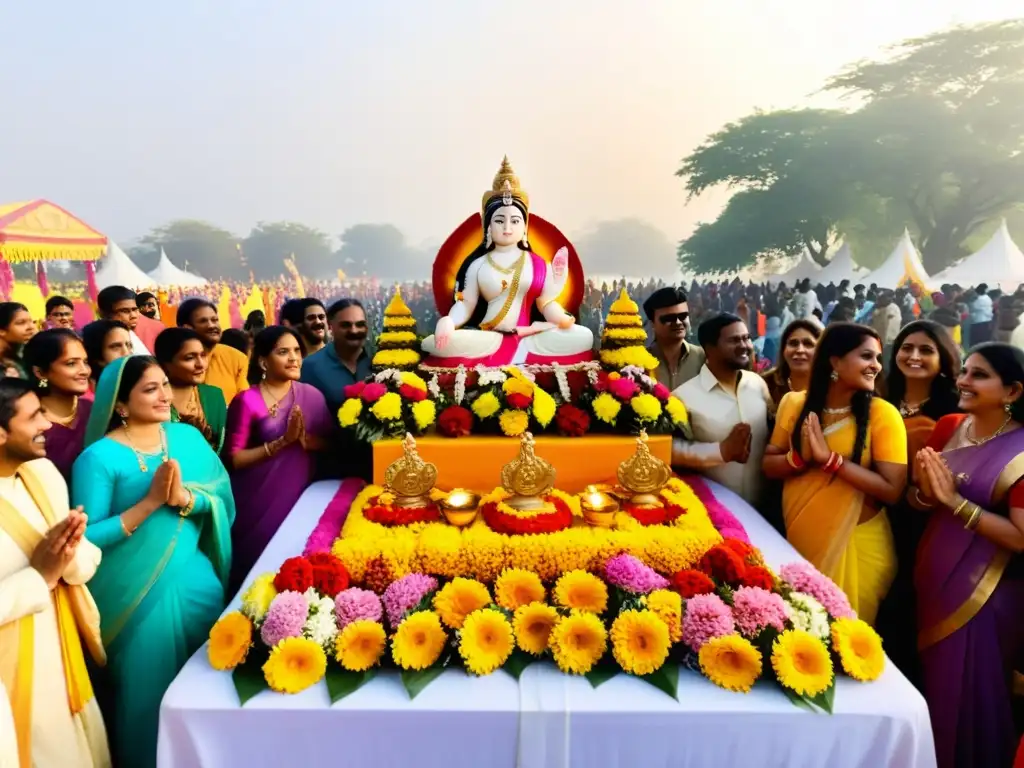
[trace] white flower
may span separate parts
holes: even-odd
[[[441,399],[441,390],[438,381],[438,377],[436,373],[433,373],[426,385],[431,396],[435,401]]]
[[[382,371],[375,375],[374,379],[378,382],[384,383],[390,380],[400,384],[401,378],[401,373],[398,369],[390,368]]]
[[[503,384],[508,378],[506,374],[500,369],[489,368],[479,365],[474,368],[478,376],[478,386],[483,387],[498,384]]]
[[[303,632],[305,636],[328,650],[333,643],[338,631],[336,620],[334,614],[334,601],[329,598],[322,598],[310,603],[311,612],[303,628]]]
[[[321,599],[319,592],[311,585],[303,594],[312,610],[317,603]]]
[[[563,402],[568,403],[572,400],[570,387],[568,381],[565,369],[557,361],[554,365],[554,369],[556,381]]]
[[[598,380],[599,368],[593,366],[589,366],[586,370],[588,379],[591,386],[597,385]]]
[[[466,391],[466,383],[467,373],[464,365],[460,364],[456,373],[454,387],[454,397],[456,404],[461,405],[465,397]]]
[[[786,602],[787,615],[795,628],[805,631],[826,641],[830,636],[830,625],[827,610],[813,597],[804,593],[792,592]]]

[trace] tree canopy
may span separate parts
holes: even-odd
[[[723,127],[683,160],[678,173],[691,197],[718,186],[737,190],[717,220],[702,224],[678,248],[682,266],[696,272],[729,270],[752,264],[757,258],[795,254],[806,248],[817,261],[824,264],[840,236],[894,239],[907,224],[917,239],[927,269],[934,274],[964,254],[973,235],[1024,200],[1024,19],[956,28],[899,43],[882,59],[855,63],[824,84],[826,91],[858,99],[858,108],[849,111],[812,109],[759,112]]]

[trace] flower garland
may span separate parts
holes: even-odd
[[[556,490],[540,499],[544,504],[549,505],[554,509],[542,511],[518,510],[503,502],[511,495],[502,489],[498,489],[481,500],[481,513],[484,520],[491,529],[498,533],[513,535],[548,533],[564,530],[571,526],[574,514],[580,515],[578,503],[573,497]]]

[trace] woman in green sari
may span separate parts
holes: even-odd
[[[227,413],[227,407],[223,393],[219,388],[203,383],[208,368],[207,353],[199,335],[192,329],[175,327],[162,331],[156,339],[154,353],[170,382],[172,403],[171,421],[189,424],[199,430],[216,453],[220,454],[224,441]]]
[[[84,507],[89,518],[87,536],[103,550],[103,561],[90,586],[101,613],[101,634],[106,648],[113,706],[105,718],[113,727],[116,764],[141,768],[155,767],[159,708],[162,696],[188,658],[200,647],[225,606],[225,587],[231,560],[230,528],[235,514],[228,473],[201,434],[189,425],[171,422],[171,391],[163,370],[152,357],[126,357],[107,365],[100,378],[85,437],[85,449],[75,463],[73,475],[73,503]]]

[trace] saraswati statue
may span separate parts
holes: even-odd
[[[569,272],[569,253],[566,247],[559,248],[550,263],[531,250],[529,240],[529,199],[506,156],[490,188],[483,196],[481,241],[459,266],[455,281],[454,305],[439,320],[434,334],[423,340],[424,367],[454,368],[460,365],[493,367],[524,364],[571,364],[592,360],[594,340],[591,330],[576,323],[576,319],[557,300],[565,287]]]

